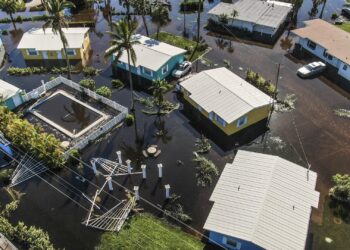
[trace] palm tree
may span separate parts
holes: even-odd
[[[186,27],[186,14],[187,0],[184,0],[183,11],[184,19],[183,34],[185,38],[187,36]]]
[[[325,7],[327,3],[327,0],[321,0],[321,3],[323,3],[321,11],[319,18],[322,19]]]
[[[17,30],[15,22],[13,16],[17,11],[17,9],[18,5],[17,0],[1,0],[0,3],[0,9],[4,12],[9,15],[12,22],[15,30]]]
[[[45,8],[49,15],[48,19],[43,26],[44,32],[47,28],[51,27],[54,34],[59,34],[62,43],[67,66],[68,79],[71,79],[71,68],[67,51],[68,42],[65,35],[63,31],[63,28],[68,28],[68,25],[67,20],[65,16],[64,11],[66,8],[75,8],[75,6],[72,2],[64,0],[45,0],[44,3]]]
[[[233,23],[236,17],[238,17],[239,14],[237,10],[233,10],[230,16],[231,20],[231,25],[233,25]]]
[[[130,22],[125,19],[121,19],[120,21],[112,23],[112,27],[114,31],[107,32],[111,37],[110,46],[105,52],[104,58],[108,58],[115,54],[117,61],[122,55],[124,50],[126,51],[128,60],[128,75],[131,93],[131,111],[134,111],[134,95],[132,78],[131,71],[131,61],[134,66],[136,65],[136,54],[133,48],[136,45],[141,43],[139,41],[134,35],[137,28],[137,23],[135,20]]]
[[[169,23],[170,21],[169,14],[169,10],[167,6],[161,3],[157,3],[154,8],[151,15],[152,19],[152,20],[157,26],[157,39],[159,39],[159,35],[161,27],[162,27]]]
[[[148,13],[150,9],[150,4],[149,0],[131,0],[130,4],[138,14],[142,16],[142,18],[146,33],[147,36],[149,36],[149,33],[147,24],[146,20],[146,16]]]
[[[297,17],[299,10],[303,4],[303,1],[305,0],[292,0],[292,14],[291,19],[293,24],[295,25],[297,22]]]
[[[153,80],[153,84],[149,89],[153,91],[153,95],[156,100],[156,103],[158,107],[158,116],[160,113],[162,105],[164,102],[164,94],[167,90],[167,88],[168,84],[166,80],[162,80],[158,79],[154,81]]]

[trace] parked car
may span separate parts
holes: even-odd
[[[346,15],[346,16],[350,17],[350,7],[344,7],[342,10],[342,14]]]
[[[299,69],[298,68],[297,74],[302,77],[309,77],[315,75],[324,71],[326,67],[326,64],[320,61],[319,62],[315,62],[309,63],[310,64],[304,66]]]
[[[192,63],[188,61],[186,61],[182,63],[172,72],[172,76],[178,78],[180,78],[184,76],[191,71],[192,65]]]
[[[344,23],[344,18],[340,17],[336,18],[334,22],[336,25],[340,25]]]

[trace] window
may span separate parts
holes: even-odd
[[[230,248],[228,249],[240,250],[241,248],[241,243],[236,240],[235,239],[230,237],[225,237],[224,235],[222,242],[224,244],[228,246]]]
[[[307,45],[310,49],[315,50],[316,46],[316,43],[312,42],[313,41],[308,40]]]
[[[328,59],[331,60],[333,59],[333,56],[329,54],[328,54],[326,49],[324,49],[324,51],[323,56]]]
[[[34,49],[28,49],[27,51],[29,55],[33,56],[38,55],[38,51],[37,51]]]
[[[143,73],[147,75],[152,76],[153,75],[152,71],[144,67],[143,68]]]
[[[210,112],[209,115],[209,119],[212,120],[213,118],[214,113],[212,112]]]
[[[202,111],[203,110],[201,106],[198,105],[198,109],[201,113]]]
[[[167,65],[163,67],[162,70],[162,74],[164,74],[168,72],[168,65]]]
[[[237,126],[238,128],[241,127],[246,124],[248,120],[247,117],[248,116],[244,116],[240,118],[239,118],[237,122]]]
[[[67,55],[72,56],[72,55],[76,55],[75,50],[73,49],[67,49]]]
[[[343,66],[343,70],[347,70],[348,66],[349,65],[345,64]]]
[[[215,119],[218,123],[224,127],[226,126],[226,124],[225,120],[223,120],[220,116],[216,115],[215,118]]]

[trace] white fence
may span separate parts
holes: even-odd
[[[119,104],[114,101],[99,95],[95,92],[83,87],[80,85],[72,81],[61,76],[60,76],[55,79],[46,83],[44,83],[39,87],[27,93],[24,100],[28,101],[33,99],[37,99],[43,94],[47,91],[57,86],[62,83],[80,92],[82,92],[92,98],[103,103],[113,109],[120,112],[120,113],[102,126],[97,128],[93,131],[88,134],[82,139],[76,142],[70,149],[82,149],[86,146],[91,142],[114,127],[123,120],[127,116],[128,112],[127,108]]]

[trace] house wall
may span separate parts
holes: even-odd
[[[220,244],[222,246],[226,247],[227,249],[234,250],[263,250],[263,248],[251,242],[234,237],[229,236],[215,232],[211,231],[209,233],[209,242]],[[229,239],[233,240],[237,242],[237,247],[235,248],[228,244],[227,243],[227,239]]]
[[[84,65],[88,59],[91,48],[89,35],[90,34],[86,33],[86,36],[82,45],[82,48],[78,48],[74,49],[75,53],[75,55],[69,55],[68,58],[73,61],[78,60],[82,60],[83,62],[83,66],[86,66]],[[27,49],[20,49],[22,55],[25,61],[26,60],[44,60],[44,56],[45,52],[43,51],[38,51],[38,55],[31,55],[29,54]],[[65,60],[63,48],[61,51],[46,51],[47,59],[48,60]],[[59,53],[60,55],[61,58],[59,58]]]
[[[4,101],[4,105],[9,109],[12,110],[19,106],[20,105],[24,102],[21,94],[19,93],[17,93],[17,94],[9,98]]]
[[[135,75],[137,75],[147,79],[148,80],[152,81],[158,79],[164,79],[169,76],[178,64],[183,62],[185,58],[184,54],[183,54],[172,57],[167,63],[166,63],[157,71],[152,71],[151,75],[146,74],[144,69],[145,68],[141,66],[137,67],[131,66],[131,72]],[[125,63],[115,62],[114,64],[115,66],[124,70],[128,70],[128,65]],[[168,67],[168,71],[163,74],[162,70],[164,67]]]
[[[297,42],[301,47],[319,58],[323,61],[332,66],[338,69],[338,74],[347,79],[348,80],[350,80],[350,65],[346,64],[337,58],[333,56],[332,60],[325,56],[324,55],[325,48],[320,45],[316,43],[316,45],[315,49],[309,48],[308,43],[309,39],[305,38],[299,38],[298,42]],[[344,65],[348,65],[345,68],[347,69],[344,69]]]
[[[227,135],[232,135],[258,122],[267,118],[269,114],[270,110],[270,105],[268,105],[253,110],[250,112],[246,114],[247,118],[247,123],[244,125],[240,127],[237,126],[238,119],[231,123],[224,126],[213,119],[210,121],[214,124],[220,129]],[[192,99],[189,95],[189,93],[185,90],[183,91],[184,95],[184,99],[194,107],[201,113],[209,120],[210,120],[209,115],[209,113],[203,109],[200,111],[198,108],[199,105],[195,102]]]

